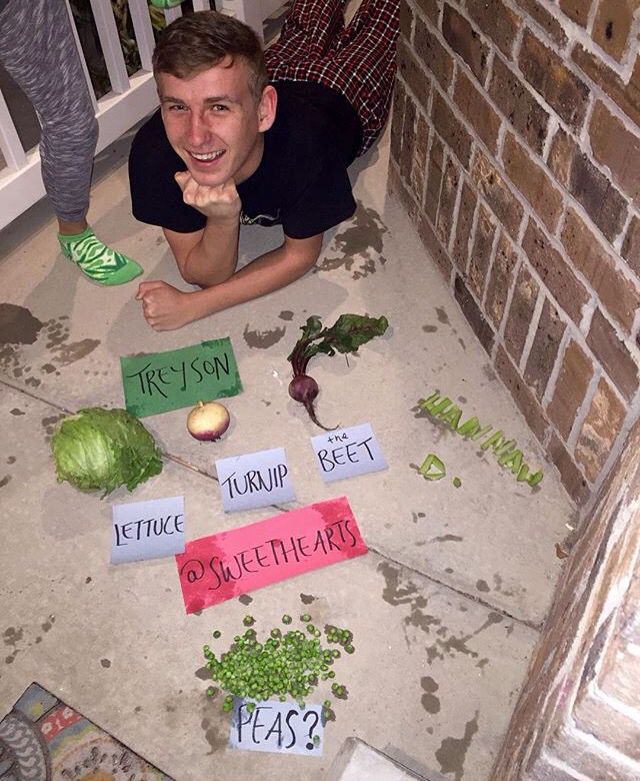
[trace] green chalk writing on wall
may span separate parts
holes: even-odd
[[[477,417],[471,417],[461,423],[463,412],[450,398],[441,396],[439,392],[433,392],[429,397],[418,402],[418,407],[426,412],[433,418],[443,423],[465,439],[480,442],[480,448],[484,451],[490,451],[496,458],[500,466],[507,469],[521,482],[526,482],[532,487],[540,483],[544,477],[541,469],[532,473],[514,439],[508,439],[501,430],[494,430],[493,426],[483,426]],[[429,479],[439,479],[439,477],[428,477],[427,472],[434,462],[432,461],[425,467],[430,457],[438,458],[430,454],[418,471]],[[442,471],[444,477],[444,465],[440,462]]]

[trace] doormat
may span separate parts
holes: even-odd
[[[11,711],[0,723],[0,781],[169,781],[173,780],[93,723],[36,683],[32,683],[24,692]]]

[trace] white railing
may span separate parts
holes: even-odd
[[[96,101],[78,36],[73,25],[77,47],[81,57],[99,125],[99,136],[96,153],[100,152],[152,111],[158,103],[154,80],[151,71],[151,59],[154,46],[154,38],[147,0],[127,0],[142,64],[141,70],[131,76],[128,75],[110,0],[90,0],[111,86],[111,92]],[[25,153],[4,98],[0,91],[0,149],[7,165],[0,170],[0,230],[45,195],[40,169],[40,156],[37,148]],[[283,0],[193,0],[194,10],[217,9],[235,16],[250,25],[262,36],[263,20],[282,4]],[[167,24],[181,15],[181,7],[164,10]]]

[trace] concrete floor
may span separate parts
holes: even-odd
[[[500,383],[401,209],[385,195],[389,135],[361,164],[356,181],[357,217],[331,232],[316,270],[291,287],[174,332],[158,334],[147,328],[135,297],[136,283],[110,290],[89,284],[59,255],[47,204],[41,204],[0,234],[0,439],[0,492],[4,522],[0,614],[5,653],[0,665],[0,716],[34,679],[179,781],[244,779],[320,781],[348,738],[357,737],[423,778],[486,780],[508,722],[560,568],[554,547],[566,534],[573,511],[551,467]],[[250,608],[236,600],[186,616],[173,560],[110,566],[111,503],[184,494],[189,539],[272,516],[280,507],[227,515],[222,512],[213,463],[216,458],[284,445],[298,498],[289,508],[345,493],[370,550],[369,555],[253,592]],[[228,335],[232,340],[245,392],[227,401],[234,423],[219,444],[198,444],[185,430],[186,409],[144,419],[167,457],[164,472],[129,495],[122,489],[103,501],[56,482],[47,439],[61,415],[85,406],[123,406],[118,357],[125,354],[166,350]],[[319,759],[227,750],[228,720],[205,694],[201,650],[214,626],[234,634],[248,610],[267,628],[304,607],[316,620],[351,627],[358,651],[342,669],[351,697],[336,707],[337,720],[327,725],[324,755]],[[389,316],[390,333],[362,348],[357,359],[316,358],[309,368],[321,386],[317,414],[329,424],[353,425],[370,421],[389,463],[389,470],[326,486],[312,465],[309,437],[319,432],[287,394],[289,352],[307,315],[315,312],[330,322],[349,311]],[[112,169],[94,187],[90,218],[97,233],[142,263],[146,278],[180,282],[160,229],[138,224],[130,215],[124,151],[127,140],[104,153],[99,167]],[[464,410],[516,437],[531,464],[544,466],[545,478],[538,490],[519,483],[476,447],[414,412],[416,402],[436,388],[459,400]],[[414,469],[430,451],[438,454],[463,484],[457,490],[449,479],[428,483]],[[250,257],[280,242],[280,229],[243,228],[242,255]],[[7,303],[26,308],[16,333],[7,322]]]

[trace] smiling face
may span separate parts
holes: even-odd
[[[276,106],[276,94],[273,87],[267,86],[258,100],[250,88],[251,71],[243,57],[226,58],[217,64],[184,80],[163,71],[157,74],[157,83],[166,134],[172,147],[185,163],[191,175],[198,184],[210,186],[222,185],[231,179],[237,184],[250,177],[261,163],[263,149],[263,133],[274,123]]]

